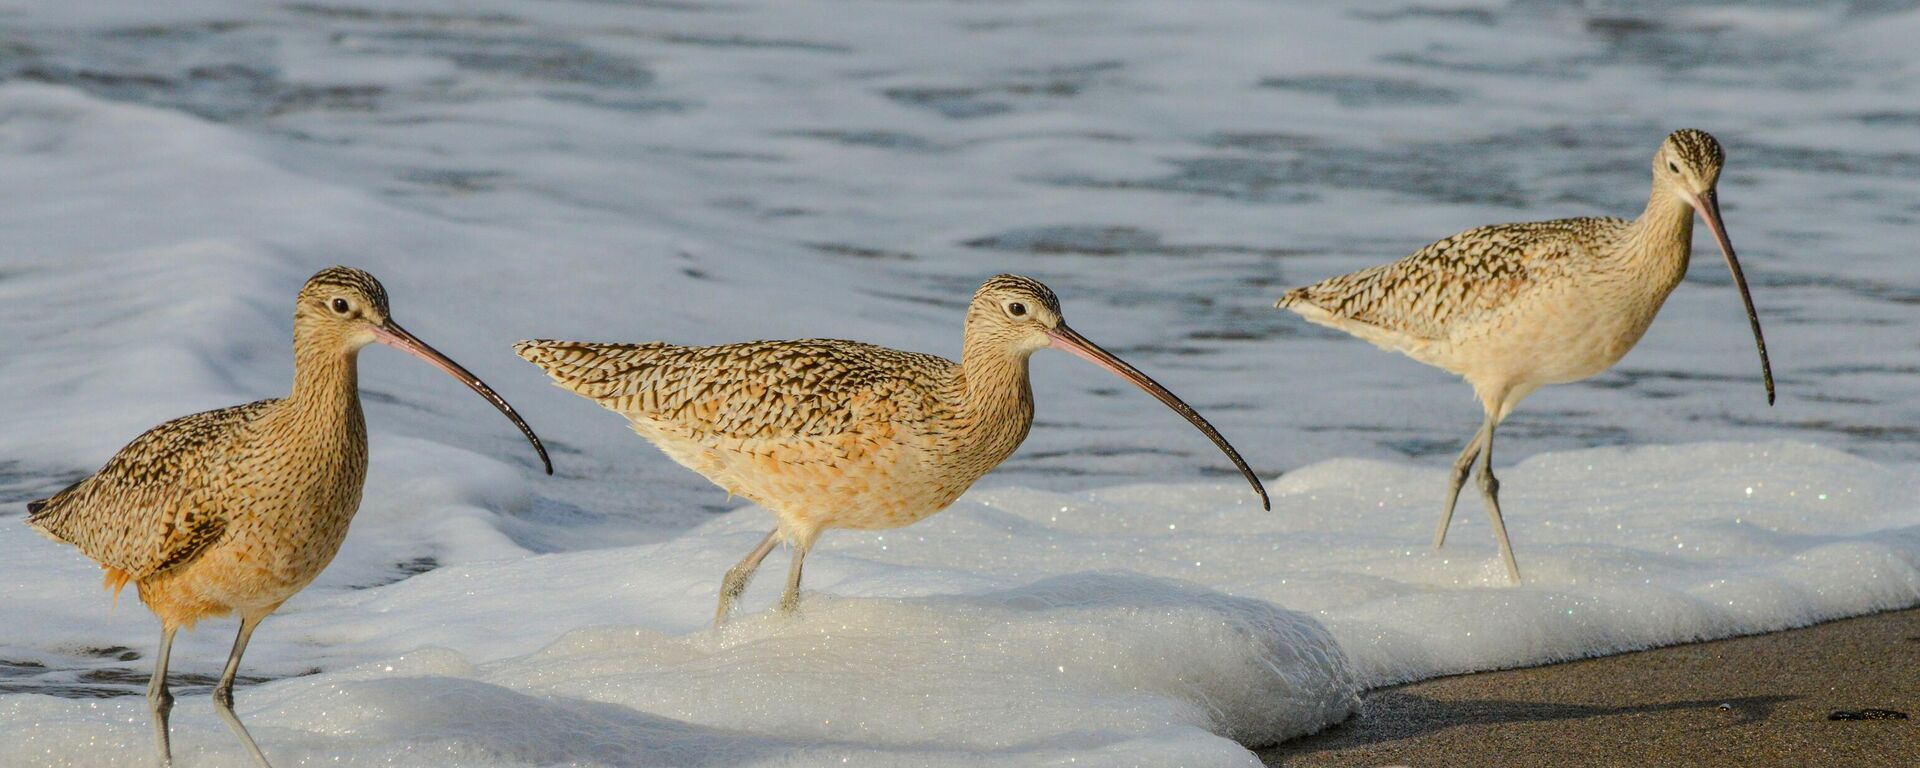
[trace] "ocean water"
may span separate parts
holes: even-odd
[[[132,598],[111,609],[90,562],[17,524],[22,505],[85,475],[141,430],[183,413],[285,393],[291,296],[313,270],[345,262],[382,277],[398,319],[506,394],[549,443],[559,474],[544,478],[519,436],[477,399],[426,366],[370,349],[361,370],[374,451],[366,503],[335,565],[260,630],[237,706],[279,764],[1166,764],[1254,764],[1248,750],[1337,722],[1371,685],[1781,627],[1920,602],[1920,511],[1916,510],[1920,279],[1909,250],[1920,209],[1920,8],[1911,2],[1653,3],[680,2],[0,3],[0,329],[0,503],[0,722],[0,754],[26,765],[146,764],[143,689],[157,631]],[[808,608],[797,621],[767,615],[779,578],[755,585],[737,629],[704,631],[719,577],[771,521],[669,462],[596,405],[553,389],[507,347],[526,337],[699,343],[825,335],[956,356],[961,310],[975,285],[997,271],[1030,274],[1057,289],[1070,322],[1189,399],[1270,479],[1276,511],[1260,513],[1229,464],[1178,418],[1099,370],[1049,352],[1034,361],[1037,422],[1025,447],[952,510],[900,532],[829,534],[809,561]],[[1447,462],[1480,420],[1464,383],[1270,308],[1283,289],[1393,258],[1461,228],[1495,221],[1638,212],[1659,139],[1689,125],[1714,132],[1729,153],[1719,195],[1769,337],[1781,399],[1767,408],[1739,302],[1710,242],[1637,349],[1606,375],[1536,393],[1502,428],[1503,496],[1527,586],[1506,589],[1477,500],[1466,499],[1446,552],[1426,549]],[[243,765],[245,756],[196,694],[174,714],[182,764]],[[178,644],[173,667],[194,692],[218,672],[230,630],[215,622]]]

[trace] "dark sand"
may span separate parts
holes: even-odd
[[[1920,608],[1839,621],[1804,629],[1674,647],[1541,667],[1447,677],[1368,692],[1362,713],[1319,734],[1261,752],[1269,766],[1635,766],[1894,766],[1920,768]],[[1828,717],[1837,710],[1896,709],[1910,719],[1835,721]]]

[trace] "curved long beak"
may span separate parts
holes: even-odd
[[[1717,190],[1709,190],[1690,201],[1696,211],[1706,222],[1725,258],[1744,303],[1761,362],[1768,404],[1773,406],[1775,399],[1775,392],[1768,354],[1755,308],[1743,273],[1726,232],[1717,201]]]
[[[541,441],[510,404],[476,376],[454,361],[425,343],[389,319],[385,324],[374,327],[375,340],[421,359],[459,380],[489,402],[518,427],[538,453],[547,475],[553,475],[553,466]]]
[[[1242,473],[1261,499],[1264,509],[1271,510],[1270,500],[1259,478],[1239,454],[1213,426],[1189,405],[1142,372],[1079,334],[1062,323],[1046,333],[1053,344],[1133,383],[1185,418],[1222,450]]]

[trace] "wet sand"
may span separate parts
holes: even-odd
[[[1686,645],[1541,667],[1447,677],[1369,692],[1361,714],[1322,733],[1261,752],[1269,766],[1671,766],[1920,766],[1920,608],[1879,614],[1771,634]],[[1832,720],[1833,712],[1890,709],[1910,715],[1908,719]]]

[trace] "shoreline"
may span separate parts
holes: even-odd
[[[1920,766],[1920,608],[1908,608],[1776,632],[1681,645],[1542,666],[1443,677],[1368,691],[1361,713],[1320,733],[1257,751],[1267,766],[1691,765],[1696,766],[1813,765]],[[1890,710],[1908,714],[1908,719],[1831,720],[1835,711]]]

